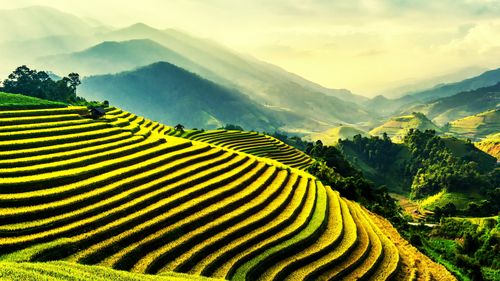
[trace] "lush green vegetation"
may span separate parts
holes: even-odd
[[[497,280],[500,273],[500,220],[498,216],[496,217],[472,218],[450,218],[442,219],[440,225],[434,228],[424,227],[414,227],[400,230],[404,235],[408,237],[410,242],[432,258],[443,264],[461,280]]]
[[[68,77],[64,77],[58,81],[54,81],[47,72],[41,71],[33,70],[24,65],[19,67],[10,74],[7,79],[3,80],[0,90],[6,92],[19,94],[53,101],[57,101],[67,103],[72,103],[82,100],[76,96],[76,87],[81,84],[78,73],[70,73]]]
[[[25,109],[51,108],[58,108],[68,106],[64,103],[50,101],[33,97],[31,97],[19,94],[13,94],[0,92],[0,110]]]
[[[333,146],[325,146],[318,140],[314,145],[309,145],[307,152],[317,160],[308,170],[312,174],[319,178],[323,182],[334,187],[339,191],[341,195],[349,199],[361,202],[364,206],[377,213],[382,215],[395,224],[400,224],[405,223],[402,219],[401,211],[397,204],[389,195],[385,186],[375,186],[372,182],[365,179],[361,172],[350,164],[345,158],[341,151]]]
[[[410,242],[436,261],[444,265],[461,280],[496,280],[499,273],[499,231],[498,218],[485,218],[481,220],[450,218],[457,215],[466,216],[485,217],[498,214],[500,207],[500,170],[494,168],[495,160],[474,148],[472,144],[452,138],[441,138],[432,130],[421,131],[417,130],[410,130],[403,140],[403,144],[394,144],[387,135],[369,138],[357,136],[351,140],[341,140],[338,147],[345,154],[349,155],[350,162],[355,166],[370,171],[367,167],[379,173],[398,179],[399,184],[403,185],[408,194],[415,199],[426,198],[421,205],[433,209],[434,213],[426,218],[429,221],[442,222],[432,229],[426,226],[414,227],[401,223],[394,224],[398,229]]]
[[[382,138],[374,137],[367,138],[359,136],[351,140],[344,140],[339,143],[339,147],[348,157],[355,166],[360,162],[365,164],[378,173],[388,175],[401,186],[400,191],[407,192],[413,199],[422,199],[439,193],[443,191],[451,193],[467,193],[474,192],[479,194],[481,199],[487,200],[478,202],[484,207],[492,206],[482,210],[490,215],[498,211],[496,189],[498,185],[497,175],[498,171],[494,170],[495,159],[482,153],[469,144],[455,140],[451,142],[438,136],[431,130],[422,131],[416,130],[410,130],[403,140],[404,144],[394,144],[385,134]],[[472,215],[478,215],[475,211],[475,205],[472,205],[463,212]],[[458,153],[457,143],[461,145],[460,151],[467,149],[476,151],[474,153]],[[371,176],[377,173],[367,174]]]

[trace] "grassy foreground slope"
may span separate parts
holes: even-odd
[[[205,277],[185,274],[172,272],[165,273],[161,275],[148,275],[116,270],[100,266],[93,266],[83,265],[61,261],[38,263],[20,262],[22,263],[8,262],[0,262],[0,280],[31,280],[35,281],[42,280],[89,281],[104,281],[109,280],[132,281],[142,280],[159,281],[210,281],[221,280]]]
[[[384,280],[394,276],[417,277],[422,280],[440,277],[438,268],[431,266],[415,269],[416,275],[401,270],[401,252],[361,206],[339,196],[338,192],[306,175],[265,163],[262,158],[201,142],[165,135],[166,126],[121,110],[109,108],[106,117],[95,121],[81,117],[83,107],[51,110],[0,111],[0,235],[0,254],[3,261],[68,261],[67,267],[89,272],[96,268],[79,266],[74,263],[97,265],[139,273],[167,275],[176,272],[236,280],[300,280],[363,279]],[[13,263],[8,267],[23,268],[36,279],[54,280],[51,276],[38,278],[41,271],[49,270],[51,264],[36,265]],[[76,273],[84,279],[88,273]],[[103,276],[91,271],[91,277]],[[108,274],[123,274],[113,271]]]
[[[64,103],[45,100],[27,96],[18,94],[13,94],[0,92],[0,110],[19,109],[26,109],[49,108],[56,108],[67,107]]]

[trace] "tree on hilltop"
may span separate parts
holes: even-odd
[[[57,81],[54,81],[47,72],[31,69],[25,65],[24,65],[17,68],[9,75],[7,79],[3,81],[0,90],[6,92],[19,94],[55,101],[70,103],[82,100],[81,98],[77,97],[76,92],[77,86],[81,84],[79,74],[75,73],[71,73],[67,76]]]
[[[184,131],[184,126],[182,124],[178,124],[173,128],[177,131],[185,132]]]

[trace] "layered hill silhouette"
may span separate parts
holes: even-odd
[[[253,130],[266,131],[273,131],[284,125],[281,116],[293,115],[286,113],[281,115],[251,100],[245,95],[237,90],[226,88],[212,82],[171,64],[164,62],[159,62],[133,71],[110,75],[95,76],[84,79],[82,85],[79,90],[79,94],[91,100],[107,100],[125,109],[132,110],[140,114],[167,124],[175,124],[180,123],[189,128],[219,128],[228,123],[236,123]]]
[[[492,86],[500,82],[500,69],[495,69],[484,72],[480,75],[467,79],[458,82],[441,85],[437,85],[430,89],[411,94],[411,96],[421,101],[429,101],[450,96],[457,94],[457,93],[469,91],[485,87]]]
[[[498,87],[494,86],[500,82],[500,69],[496,69],[484,72],[480,75],[454,83],[443,84],[439,84],[427,90],[422,91],[406,95],[396,99],[390,99],[379,95],[363,103],[366,107],[371,108],[384,115],[407,113],[414,111],[422,111],[438,124],[443,125],[447,122],[470,115],[472,115],[486,110],[495,108],[496,104],[490,100],[485,100],[488,91],[498,92]],[[467,106],[464,101],[470,101],[471,106]],[[456,108],[460,106],[466,106],[466,108]],[[470,94],[462,94],[466,92]]]
[[[17,63],[25,64],[41,69],[48,67],[57,74],[66,75],[69,70],[67,61],[76,63],[71,71],[79,71],[81,75],[92,75],[118,72],[144,66],[159,61],[169,62],[223,86],[236,89],[246,94],[254,101],[266,106],[284,111],[291,111],[301,116],[304,124],[311,123],[322,126],[311,130],[323,130],[336,124],[365,122],[374,118],[373,113],[356,103],[367,100],[344,89],[328,89],[278,67],[238,53],[212,41],[191,36],[183,32],[171,29],[161,30],[139,23],[125,28],[115,29],[107,27],[49,8],[36,8],[27,8],[28,13],[36,13],[38,18],[46,17],[57,23],[59,17],[61,26],[67,25],[60,31],[37,32],[32,36],[19,36],[15,42],[0,42],[2,52],[8,53],[10,58]],[[1,70],[6,75],[18,65],[7,64]],[[286,129],[292,130],[307,131],[306,126]],[[21,10],[10,10],[5,13],[22,14]],[[26,20],[26,24],[37,24],[36,20],[30,21]],[[127,56],[127,62],[118,59]],[[162,47],[144,39],[154,41]],[[122,42],[122,41],[138,40],[134,42]],[[80,32],[71,31],[78,28]]]
[[[200,66],[179,54],[149,39],[137,39],[123,42],[109,41],[104,42],[79,52],[67,54],[44,57],[38,59],[40,66],[44,69],[54,69],[61,73],[77,72],[81,75],[88,76],[116,73],[131,70],[158,62],[163,61],[167,61],[175,65],[191,69],[195,69],[199,72],[210,73],[210,71]]]
[[[314,119],[320,121],[325,129],[332,124],[341,122],[348,123],[354,123],[373,119],[372,113],[355,103],[367,99],[361,96],[357,96],[346,90],[328,89],[275,66],[244,55],[238,54],[212,41],[193,37],[175,30],[158,30],[143,24],[136,24],[129,27],[94,36],[94,41],[117,41],[102,43],[73,53],[54,55],[47,57],[41,58],[34,64],[38,67],[47,67],[57,73],[64,73],[69,70],[66,61],[82,63],[81,67],[75,67],[84,75],[100,74],[128,70],[158,61],[167,61],[187,70],[224,86],[237,89],[246,94],[255,101],[264,105],[282,110],[293,111],[310,121]],[[127,62],[119,61],[120,57],[128,57]],[[155,44],[143,39],[153,40]],[[148,51],[150,55],[144,56]],[[93,64],[88,62],[97,62]]]
[[[435,100],[426,104],[413,107],[408,110],[410,110],[422,112],[437,124],[442,126],[451,121],[471,115],[477,114],[485,111],[497,108],[500,100],[500,82],[492,86],[485,87],[474,90],[462,92],[451,96]]]

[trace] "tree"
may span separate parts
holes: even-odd
[[[177,131],[185,132],[184,131],[184,126],[182,124],[178,124],[173,128]]]
[[[50,100],[71,103],[76,101],[79,99],[76,95],[76,87],[81,84],[78,73],[70,73],[67,77],[63,77],[61,80],[55,81],[44,71],[33,70],[24,65],[17,68],[9,75],[7,79],[3,81],[0,90],[6,92],[20,94]]]

